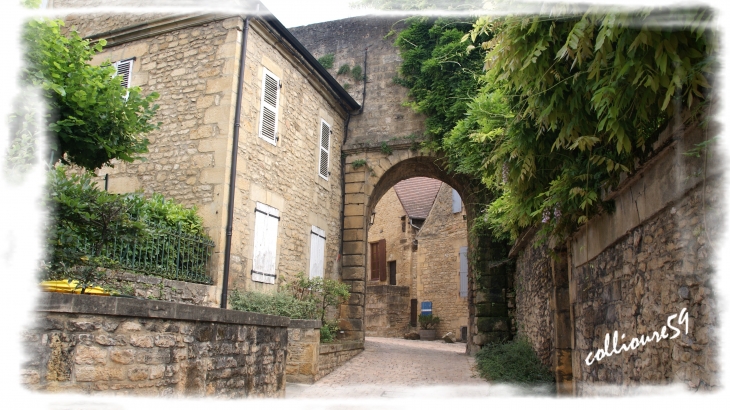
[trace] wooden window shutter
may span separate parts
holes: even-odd
[[[122,76],[122,81],[121,83],[124,88],[129,88],[131,83],[131,76],[133,65],[134,59],[128,59],[113,63],[113,67],[114,67],[116,71],[115,76]]]
[[[326,239],[324,231],[315,226],[312,226],[310,245],[310,265],[309,276],[310,278],[319,277],[323,277],[324,267],[324,256]]]
[[[387,266],[386,259],[386,239],[381,239],[378,243],[378,248],[379,280],[382,281],[386,281],[387,279],[386,264]]]
[[[380,276],[379,271],[380,265],[378,261],[379,254],[378,247],[379,244],[377,242],[373,243],[370,243],[370,263],[371,275],[370,280],[380,280]]]
[[[330,141],[331,133],[332,133],[330,125],[322,119],[320,128],[319,155],[319,175],[326,180],[328,180],[329,173]]]
[[[254,245],[254,250],[252,274],[252,281],[274,284],[276,281],[275,267],[276,259],[276,248],[280,215],[277,209],[261,203],[257,203],[255,210]]]
[[[468,297],[468,268],[467,247],[461,247],[460,249],[459,256],[460,266],[459,270],[460,288],[459,297]]]
[[[452,213],[457,213],[461,212],[462,208],[462,202],[460,197],[458,193],[455,189],[452,188]]]
[[[262,86],[261,113],[260,118],[260,137],[271,144],[276,145],[278,138],[278,108],[280,84],[279,78],[264,68],[264,72]]]

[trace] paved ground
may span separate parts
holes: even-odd
[[[367,337],[364,351],[336,370],[312,385],[287,383],[286,398],[305,398],[320,399],[339,398],[422,397],[426,396],[443,397],[484,397],[490,394],[490,384],[479,378],[474,369],[474,359],[465,354],[465,344],[461,343],[448,344],[441,341],[428,341]]]

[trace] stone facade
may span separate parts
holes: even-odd
[[[92,63],[134,58],[131,85],[141,87],[143,93],[160,93],[158,119],[161,127],[148,135],[150,145],[146,160],[129,164],[120,162],[99,171],[100,176],[109,175],[109,191],[120,193],[141,191],[147,194],[158,193],[197,208],[215,245],[209,270],[218,293],[211,296],[211,304],[219,303],[222,283],[226,221],[234,123],[240,122],[229,289],[250,290],[273,290],[278,286],[254,282],[252,278],[256,203],[260,202],[279,210],[275,268],[278,285],[300,272],[308,272],[312,225],[325,232],[324,277],[337,278],[342,202],[340,164],[346,112],[357,107],[347,106],[337,91],[290,46],[285,46],[277,29],[264,20],[252,18],[248,33],[240,120],[234,119],[244,17],[204,14],[187,16],[173,15],[95,14],[66,16],[67,26],[77,26],[83,36],[105,37],[109,44]],[[279,77],[281,83],[278,108],[278,140],[274,146],[258,136],[264,69]],[[323,118],[331,127],[328,179],[318,175],[320,122]],[[101,3],[58,0],[52,5],[58,9],[79,6],[95,6]]]
[[[364,347],[364,341],[342,341],[339,342],[320,345],[319,358],[317,380],[327,375],[333,371],[338,367],[351,359],[363,351]]]
[[[310,384],[318,380],[319,367],[320,333],[321,322],[318,320],[291,320],[288,333],[287,363],[286,367],[287,381],[294,383],[306,383]]]
[[[43,296],[37,310],[35,323],[23,333],[23,343],[30,358],[21,371],[23,384],[29,389],[38,391],[95,392],[157,396],[276,397],[283,397],[286,383],[285,374],[288,318],[162,302],[82,295],[48,294]]]
[[[436,328],[438,336],[451,332],[460,339],[462,326],[468,326],[468,298],[460,296],[459,287],[459,250],[467,245],[467,232],[463,209],[456,213],[452,212],[452,187],[442,183],[429,212],[420,229],[411,225],[409,218],[394,189],[389,190],[376,205],[374,223],[369,227],[368,240],[371,244],[385,238],[389,280],[393,261],[396,267],[396,286],[370,278],[370,250],[367,251],[366,266],[368,281],[366,300],[366,336],[401,337],[410,330],[410,299],[417,299],[417,314],[420,314],[420,301],[432,301],[434,314],[442,320]]]
[[[170,302],[181,303],[201,306],[218,307],[214,302],[216,299],[216,287],[202,284],[166,279],[159,277],[120,271],[115,271],[110,274],[111,281],[113,287],[124,290],[132,290],[131,295],[140,298]]]

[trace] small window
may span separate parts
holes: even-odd
[[[278,108],[280,84],[279,78],[264,68],[264,72],[262,86],[261,113],[260,118],[260,129],[259,136],[266,141],[276,146],[278,139]]]
[[[124,60],[115,62],[112,64],[116,71],[114,76],[121,76],[122,78],[121,84],[124,88],[129,89],[131,82],[131,77],[134,59],[135,58]],[[128,97],[129,93],[127,92],[125,99]]]
[[[325,232],[316,226],[312,226],[310,245],[310,265],[309,276],[310,278],[319,277],[323,277],[324,267],[324,261],[325,245],[326,241]]]
[[[329,175],[330,139],[332,133],[330,125],[322,119],[320,123],[319,154],[319,176],[327,180],[328,180]]]
[[[252,281],[275,284],[276,280],[275,268],[276,258],[276,250],[278,227],[280,215],[278,210],[267,205],[257,202],[255,210],[255,220],[254,243],[252,277]]]
[[[464,298],[468,296],[468,268],[467,247],[460,247],[459,257],[460,265],[459,271],[460,287],[460,291],[459,296]]]
[[[462,202],[460,197],[458,193],[455,189],[452,188],[452,211],[453,213],[457,213],[461,212],[462,208]]]

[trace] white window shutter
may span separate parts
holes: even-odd
[[[458,193],[455,189],[452,188],[452,211],[453,213],[457,213],[461,212],[462,208],[462,202],[460,197]]]
[[[255,211],[254,252],[252,274],[252,280],[265,283],[275,284],[276,276],[275,272],[276,254],[276,249],[279,217],[279,211],[276,209],[261,203],[257,203]]]
[[[133,65],[134,59],[130,59],[126,60],[118,61],[112,64],[116,71],[115,76],[120,75],[122,78],[122,86],[125,88],[129,88],[131,83],[131,76]]]
[[[329,174],[330,141],[331,133],[332,133],[330,125],[322,119],[320,124],[319,153],[319,175],[326,180],[328,180]]]
[[[314,226],[312,226],[310,246],[310,265],[309,276],[310,278],[319,277],[323,277],[324,269],[324,255],[326,239],[324,231]]]
[[[279,78],[264,68],[264,72],[262,86],[261,113],[260,118],[260,129],[259,136],[266,141],[276,146],[278,138],[278,110],[280,83]]]
[[[459,271],[460,283],[460,297],[468,297],[468,268],[467,247],[461,247],[459,253],[460,267]]]

